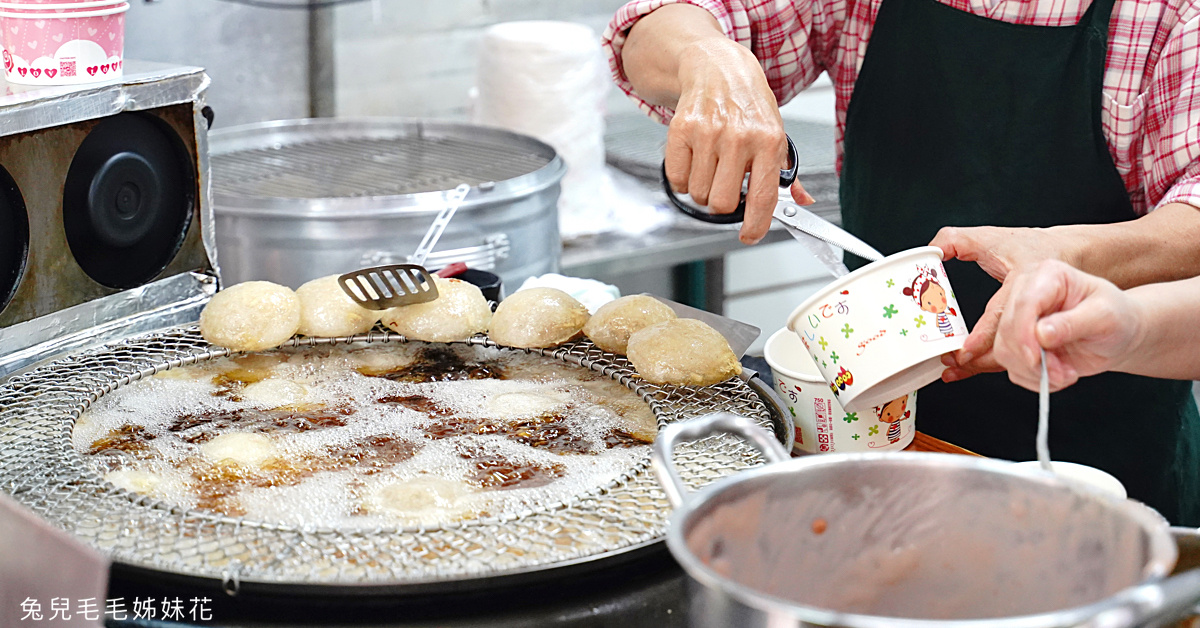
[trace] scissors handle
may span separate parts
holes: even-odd
[[[683,200],[678,197],[673,190],[667,178],[665,160],[663,161],[661,174],[664,189],[670,202],[680,211],[699,220],[715,224],[730,224],[743,222],[745,212],[745,193],[742,194],[737,207],[731,214],[715,214]],[[790,187],[796,179],[798,164],[798,154],[795,146],[791,138],[785,134],[787,148],[789,168],[780,170],[779,187],[783,188]]]

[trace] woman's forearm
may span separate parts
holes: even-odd
[[[674,109],[685,86],[681,77],[681,61],[690,56],[737,53],[733,48],[743,48],[726,37],[717,21],[707,10],[689,4],[671,4],[662,7],[640,18],[630,30],[621,53],[621,60],[626,75],[639,97],[652,104]]]
[[[1102,225],[1072,225],[1050,228],[1078,234],[1079,249],[1077,266],[1087,273],[1102,277],[1124,289],[1152,283],[1176,281],[1200,275],[1200,208],[1181,203],[1173,203],[1164,206],[1136,220]]]
[[[1146,285],[1126,290],[1125,294],[1134,304],[1137,320],[1123,322],[1140,326],[1136,341],[1113,366],[1112,370],[1173,379],[1200,379],[1200,277],[1179,281]]]

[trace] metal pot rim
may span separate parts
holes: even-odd
[[[1140,585],[1160,580],[1169,574],[1177,559],[1177,550],[1167,521],[1152,508],[1131,500],[1121,500],[1088,486],[1078,488],[1108,502],[1138,522],[1149,534],[1149,559],[1140,581],[1107,598],[1085,605],[1038,614],[998,618],[959,620],[914,619],[843,613],[801,604],[761,592],[716,573],[691,552],[684,536],[687,522],[697,511],[738,485],[764,477],[797,473],[804,469],[832,465],[871,462],[912,460],[950,467],[980,469],[1042,483],[1054,482],[1051,477],[1020,470],[1007,461],[948,454],[916,452],[893,452],[889,453],[833,453],[801,457],[748,470],[719,480],[700,490],[686,495],[683,502],[669,517],[666,540],[669,551],[691,578],[709,590],[726,594],[748,607],[767,613],[786,616],[807,624],[851,628],[1049,628],[1079,624],[1111,608],[1114,600],[1130,594]]]
[[[473,186],[459,211],[467,211],[535,194],[558,183],[566,173],[567,165],[551,146],[532,137],[495,127],[458,122],[396,117],[357,117],[353,118],[317,118],[278,120],[241,125],[209,132],[210,154],[214,157],[236,151],[272,146],[286,139],[289,134],[307,131],[321,132],[327,138],[342,135],[355,138],[371,137],[390,138],[402,134],[440,136],[465,135],[492,139],[500,143],[523,145],[547,157],[547,163],[539,169],[517,177]],[[373,218],[435,213],[444,205],[450,190],[395,195],[317,198],[282,198],[233,195],[213,190],[213,205],[218,215],[339,220],[350,218]]]

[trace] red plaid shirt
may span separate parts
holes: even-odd
[[[1114,161],[1139,214],[1166,203],[1183,202],[1200,207],[1200,0],[1117,0],[1111,17],[1103,92],[1102,126]],[[633,0],[619,10],[604,35],[604,44],[616,82],[645,112],[661,122],[669,122],[673,111],[648,104],[637,97],[622,70],[620,54],[628,29],[641,16],[665,4],[683,1],[711,11],[729,37],[751,49],[759,60],[778,101],[783,104],[827,71],[836,90],[837,150],[840,171],[846,111],[881,0]],[[947,5],[991,19],[1026,25],[1059,26],[1076,24],[1090,4],[1090,0],[938,0]]]

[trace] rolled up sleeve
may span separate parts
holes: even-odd
[[[658,122],[669,123],[674,112],[668,108],[652,105],[637,96],[624,71],[621,54],[629,30],[641,17],[665,5],[683,3],[703,8],[712,14],[727,37],[749,48],[759,60],[778,102],[782,104],[813,82],[825,66],[813,51],[827,50],[830,46],[819,46],[812,39],[827,35],[835,28],[832,20],[822,15],[813,0],[782,2],[774,0],[633,0],[619,9],[603,35],[603,43],[615,83],[646,113]]]

